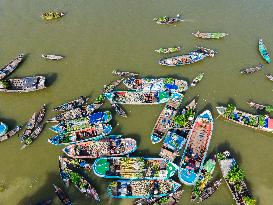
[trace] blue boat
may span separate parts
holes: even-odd
[[[264,59],[268,64],[272,62],[271,61],[270,56],[264,43],[262,39],[259,39],[258,48],[259,46],[259,51],[262,56]]]
[[[7,130],[8,130],[8,126],[5,124],[1,122],[0,123],[0,136],[4,136],[2,135],[6,134]]]

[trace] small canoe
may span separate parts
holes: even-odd
[[[16,70],[16,69],[23,60],[24,58],[24,54],[19,54],[16,58],[12,60],[6,65],[2,68],[0,70],[0,80],[4,79],[5,78],[9,75],[14,71]]]
[[[271,81],[273,81],[273,76],[270,74],[266,74],[266,77]]]
[[[215,32],[207,32],[209,33],[197,31],[196,33],[191,33],[196,37],[206,39],[219,39],[224,37],[228,35],[227,33]]]
[[[103,90],[102,88],[102,93],[106,93],[111,92],[125,79],[123,78],[121,79],[119,79],[106,85],[105,84]]]
[[[131,72],[125,71],[121,71],[113,70],[112,73],[113,74],[120,77],[132,77],[140,75],[139,74]]]
[[[114,136],[110,136],[110,137],[105,138],[95,141],[82,142],[80,143],[70,145],[64,148],[63,151],[66,154],[70,157],[75,158],[96,158],[106,156],[114,156],[125,155],[131,153],[135,151],[137,147],[136,141],[134,139],[128,138],[118,138]]]
[[[264,65],[260,64],[254,67],[249,67],[244,69],[240,71],[242,74],[251,74],[255,73],[259,71],[264,67],[262,66]]]
[[[23,126],[16,126],[16,127],[5,134],[1,136],[0,137],[0,142],[4,141],[10,138],[20,131],[21,130]],[[0,122],[0,126],[1,128],[1,124]]]
[[[193,125],[192,129],[189,133],[188,139],[183,155],[181,159],[180,167],[178,176],[181,182],[187,185],[194,185],[198,179],[198,177],[202,169],[207,152],[210,142],[212,136],[213,126],[213,118],[211,112],[208,110],[206,110],[197,117]]]
[[[262,39],[259,39],[258,48],[259,46],[259,51],[262,56],[264,59],[268,64],[271,63],[270,55],[269,54],[266,47],[265,46],[265,45]]]
[[[166,103],[170,98],[171,93],[170,92],[160,91],[115,91],[108,93],[104,93],[105,97],[115,103],[120,104],[139,104],[137,105],[146,104],[157,104]]]
[[[44,126],[44,124],[41,124],[37,126],[37,128],[36,126],[34,130],[29,137],[28,137],[23,141],[23,145],[22,145],[21,149],[24,149],[28,146],[33,143],[36,138],[40,135],[43,130]]]
[[[5,124],[1,122],[0,123],[0,137],[6,134],[8,130],[8,126]]]
[[[80,97],[76,99],[65,103],[54,108],[53,111],[66,111],[74,109],[82,106],[86,104],[89,99],[89,98],[84,96],[80,96]]]
[[[152,20],[156,21],[157,24],[172,24],[177,23],[183,21],[185,21],[181,18],[180,14],[176,14],[178,15],[175,17],[170,17],[166,16],[155,18]]]
[[[118,104],[114,103],[109,100],[112,108],[113,108],[118,115],[122,117],[127,118],[127,114],[126,113]]]
[[[26,77],[14,79],[0,80],[0,92],[17,92],[19,93],[36,91],[39,90],[44,89],[46,88],[45,84],[46,78],[43,76],[35,76],[31,77]]]
[[[48,60],[58,61],[63,59],[64,57],[65,56],[50,54],[42,54],[41,57]]]
[[[54,189],[56,194],[60,200],[64,205],[72,205],[72,203],[68,196],[67,196],[63,190],[54,184],[53,183]]]
[[[178,183],[172,180],[118,180],[109,184],[107,188],[107,192],[110,198],[141,198],[160,197],[167,196],[177,191],[177,190],[181,185]]]
[[[203,78],[204,77],[204,73],[201,73],[197,75],[193,80],[191,84],[191,87],[195,87]]]
[[[100,124],[96,125],[90,125],[90,127],[85,129],[68,133],[63,133],[59,135],[53,137],[49,139],[48,138],[48,142],[54,145],[66,145],[93,140],[97,140],[102,138],[107,135],[112,131],[112,126],[107,124]]]
[[[181,47],[179,46],[177,47],[163,48],[161,48],[154,51],[161,54],[167,54],[177,52],[181,50]]]
[[[167,179],[173,176],[176,172],[178,168],[175,164],[164,159],[160,158],[154,158],[132,157],[109,157],[105,158],[100,158],[96,159],[93,165],[93,170],[96,175],[100,177],[106,178],[127,179]]]
[[[217,190],[221,184],[222,179],[215,181],[213,184],[206,187],[205,188],[201,193],[200,196],[199,202],[201,202],[211,197]]]
[[[62,12],[45,12],[42,14],[42,18],[45,20],[52,20],[60,18],[64,16],[64,13]]]
[[[173,78],[157,78],[159,79],[153,78],[131,78],[124,80],[123,83],[127,88],[131,90],[142,91],[157,91],[176,92],[183,92],[187,90],[188,89],[188,85],[187,81],[177,79]]]
[[[171,66],[169,67],[176,66],[180,66],[192,64],[197,62],[201,61],[207,57],[215,57],[213,56],[217,53],[214,50],[201,47],[197,48],[199,49],[194,50],[187,54],[176,56],[168,58],[161,59],[159,62],[160,65],[167,66]]]

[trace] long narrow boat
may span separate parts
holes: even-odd
[[[173,205],[177,204],[180,200],[183,192],[185,191],[183,190],[179,190],[175,192],[168,195],[169,196],[158,197],[146,198],[140,199],[134,202],[134,205]]]
[[[84,118],[80,118],[72,120],[63,121],[58,124],[51,127],[50,130],[60,134],[60,133],[76,131],[88,128],[91,126],[89,125],[101,124],[108,123],[112,118],[111,112],[110,111],[107,111],[103,112],[98,112],[94,113],[89,116]]]
[[[16,127],[5,134],[1,136],[1,133],[0,136],[0,142],[4,141],[10,138],[20,131],[21,130],[23,126],[16,126]]]
[[[153,144],[159,143],[166,135],[169,129],[172,127],[174,118],[177,113],[180,106],[182,102],[183,96],[184,98],[183,94],[177,93],[173,93],[170,98],[170,99],[166,104],[164,108],[159,116],[151,134],[151,140]]]
[[[44,120],[46,112],[46,105],[44,104],[40,110],[37,115],[36,124],[39,124]]]
[[[214,56],[216,53],[216,51],[209,49],[200,47],[197,49],[192,51],[188,54],[181,55],[168,58],[161,59],[159,62],[160,65],[167,66],[179,66],[192,64],[200,61],[207,57],[214,57]]]
[[[195,33],[191,33],[196,37],[206,39],[219,39],[224,37],[228,35],[227,33],[215,32],[202,32],[198,31]]]
[[[178,183],[172,180],[119,180],[113,182],[108,185],[107,191],[108,195],[112,198],[143,198],[158,197],[167,196],[170,194],[175,192],[181,185]]]
[[[86,104],[89,99],[89,98],[84,96],[80,96],[80,97],[76,99],[65,103],[54,108],[53,111],[66,111],[74,109],[78,107],[80,107]]]
[[[131,72],[125,71],[121,71],[113,70],[112,73],[113,74],[120,77],[132,77],[140,75],[139,74]]]
[[[52,20],[60,18],[64,16],[65,14],[62,12],[45,12],[42,14],[42,18],[45,20]]]
[[[131,153],[135,151],[137,147],[137,144],[135,140],[130,138],[120,138],[109,136],[111,137],[101,139],[96,141],[91,141],[78,143],[76,144],[70,145],[64,148],[63,151],[66,154],[70,157],[77,158],[96,158],[106,156],[114,156],[125,155]]]
[[[41,57],[48,60],[58,61],[63,59],[64,57],[64,56],[52,54],[42,54]]]
[[[111,92],[125,79],[123,78],[121,79],[119,79],[113,82],[103,86],[105,87],[102,89],[102,93],[106,93]]]
[[[13,72],[23,60],[24,58],[24,54],[19,54],[16,58],[12,60],[6,65],[2,68],[0,70],[0,80],[5,78]]]
[[[217,111],[219,114],[221,116],[235,123],[258,130],[269,132],[273,133],[273,119],[266,115],[255,115],[241,111],[237,110],[235,106],[229,103],[227,107],[220,106],[222,107],[216,107]]]
[[[127,118],[127,115],[126,112],[120,107],[121,106],[116,103],[113,103],[110,99],[109,101],[110,103],[112,108],[113,108],[118,115],[122,117]]]
[[[31,76],[33,77],[14,78],[15,79],[0,80],[0,92],[20,92],[18,93],[26,92],[30,92],[39,90],[44,89],[46,88],[45,83],[46,78],[43,76]]]
[[[123,83],[127,88],[131,90],[142,91],[159,91],[178,92],[183,92],[187,90],[188,88],[188,84],[186,81],[172,78],[157,78],[159,79],[153,78],[138,78],[140,79],[134,78],[131,78],[124,80]]]
[[[63,190],[54,184],[53,183],[54,190],[56,194],[60,200],[64,205],[72,205],[72,203],[68,196],[67,196]]]
[[[236,161],[233,157],[230,156],[230,152],[229,151],[225,151],[225,152],[217,154],[217,158],[220,166],[221,171],[226,183],[229,188],[234,200],[237,205],[241,205],[256,204],[256,200],[254,199],[247,186],[245,180],[245,175],[243,171],[238,165]]]
[[[23,141],[23,145],[22,145],[21,149],[25,149],[28,146],[33,143],[36,138],[40,135],[43,130],[44,126],[44,124],[39,124],[34,130],[29,137],[28,137]]]
[[[263,66],[262,64],[258,64],[258,65],[254,67],[254,66],[246,68],[245,68],[239,72],[243,73],[241,74],[252,74],[257,72],[261,70],[262,70]]]
[[[8,126],[2,122],[0,122],[0,137],[6,134],[8,130]]]
[[[68,133],[63,133],[59,135],[53,137],[49,139],[48,138],[48,142],[54,145],[66,145],[93,140],[97,140],[102,138],[107,135],[112,131],[112,126],[107,124],[100,124],[96,125],[90,125],[90,127],[89,128],[78,131],[76,131]]]
[[[185,150],[182,157],[178,176],[181,182],[187,185],[194,185],[198,179],[198,177],[203,167],[203,165],[207,152],[212,134],[213,128],[213,119],[210,111],[206,110],[201,114],[197,117],[189,134],[188,139]]]
[[[194,87],[203,79],[204,75],[204,73],[201,73],[197,75],[193,80],[190,86],[193,87]]]
[[[269,54],[265,45],[263,41],[263,39],[259,39],[258,45],[259,51],[261,55],[268,64],[271,63],[270,55]]]
[[[161,48],[154,51],[161,54],[167,54],[177,52],[181,50],[181,47],[179,46],[177,47],[163,48]]]
[[[100,177],[106,178],[129,179],[167,179],[173,176],[176,172],[178,168],[175,164],[164,159],[160,158],[154,158],[132,157],[109,157],[105,158],[100,158],[96,159],[93,165],[93,170],[96,175]]]
[[[156,21],[157,24],[172,24],[177,23],[183,21],[185,21],[181,18],[180,14],[176,14],[178,15],[175,17],[170,17],[166,16],[155,18],[152,20]]]
[[[216,156],[214,156],[214,157],[208,160],[204,163],[204,167],[202,169],[197,181],[196,182],[193,188],[191,197],[191,201],[200,201],[201,195],[201,194],[207,186],[209,182],[212,178],[212,175],[216,166]]]
[[[197,201],[197,203],[201,202],[207,199],[213,195],[217,190],[221,184],[222,179],[215,181],[211,186],[209,185],[206,187],[204,189],[201,193],[200,196],[199,201]]]
[[[166,103],[170,98],[171,93],[170,92],[158,91],[112,91],[114,92],[106,93],[104,94],[106,98],[110,100],[114,103],[121,104],[157,104]]]
[[[270,113],[271,112],[273,111],[273,106],[271,105],[265,105],[261,104],[251,101],[247,102],[247,103],[250,107],[254,109],[259,110],[265,111]]]

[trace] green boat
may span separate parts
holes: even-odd
[[[266,47],[265,46],[264,41],[263,43],[263,39],[259,39],[258,48],[259,46],[259,51],[262,56],[264,59],[268,64],[271,63],[270,55],[269,54]]]
[[[167,179],[173,176],[176,172],[178,168],[175,164],[166,160],[162,158],[154,158],[132,157],[107,157],[103,158],[100,158],[95,161],[93,165],[93,170],[96,175],[100,177],[107,178],[130,179]]]
[[[45,12],[42,14],[42,18],[45,20],[52,20],[60,18],[65,15],[64,14],[63,12]]]
[[[191,33],[196,37],[206,39],[217,39],[222,38],[228,35],[227,33],[215,32],[202,32],[198,31],[195,33]]]
[[[179,46],[177,47],[164,48],[160,48],[156,50],[154,51],[161,54],[167,54],[177,52],[181,50],[181,47]]]

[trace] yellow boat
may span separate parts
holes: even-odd
[[[65,15],[64,14],[63,12],[45,12],[42,14],[42,18],[45,20],[52,20],[60,18]]]

